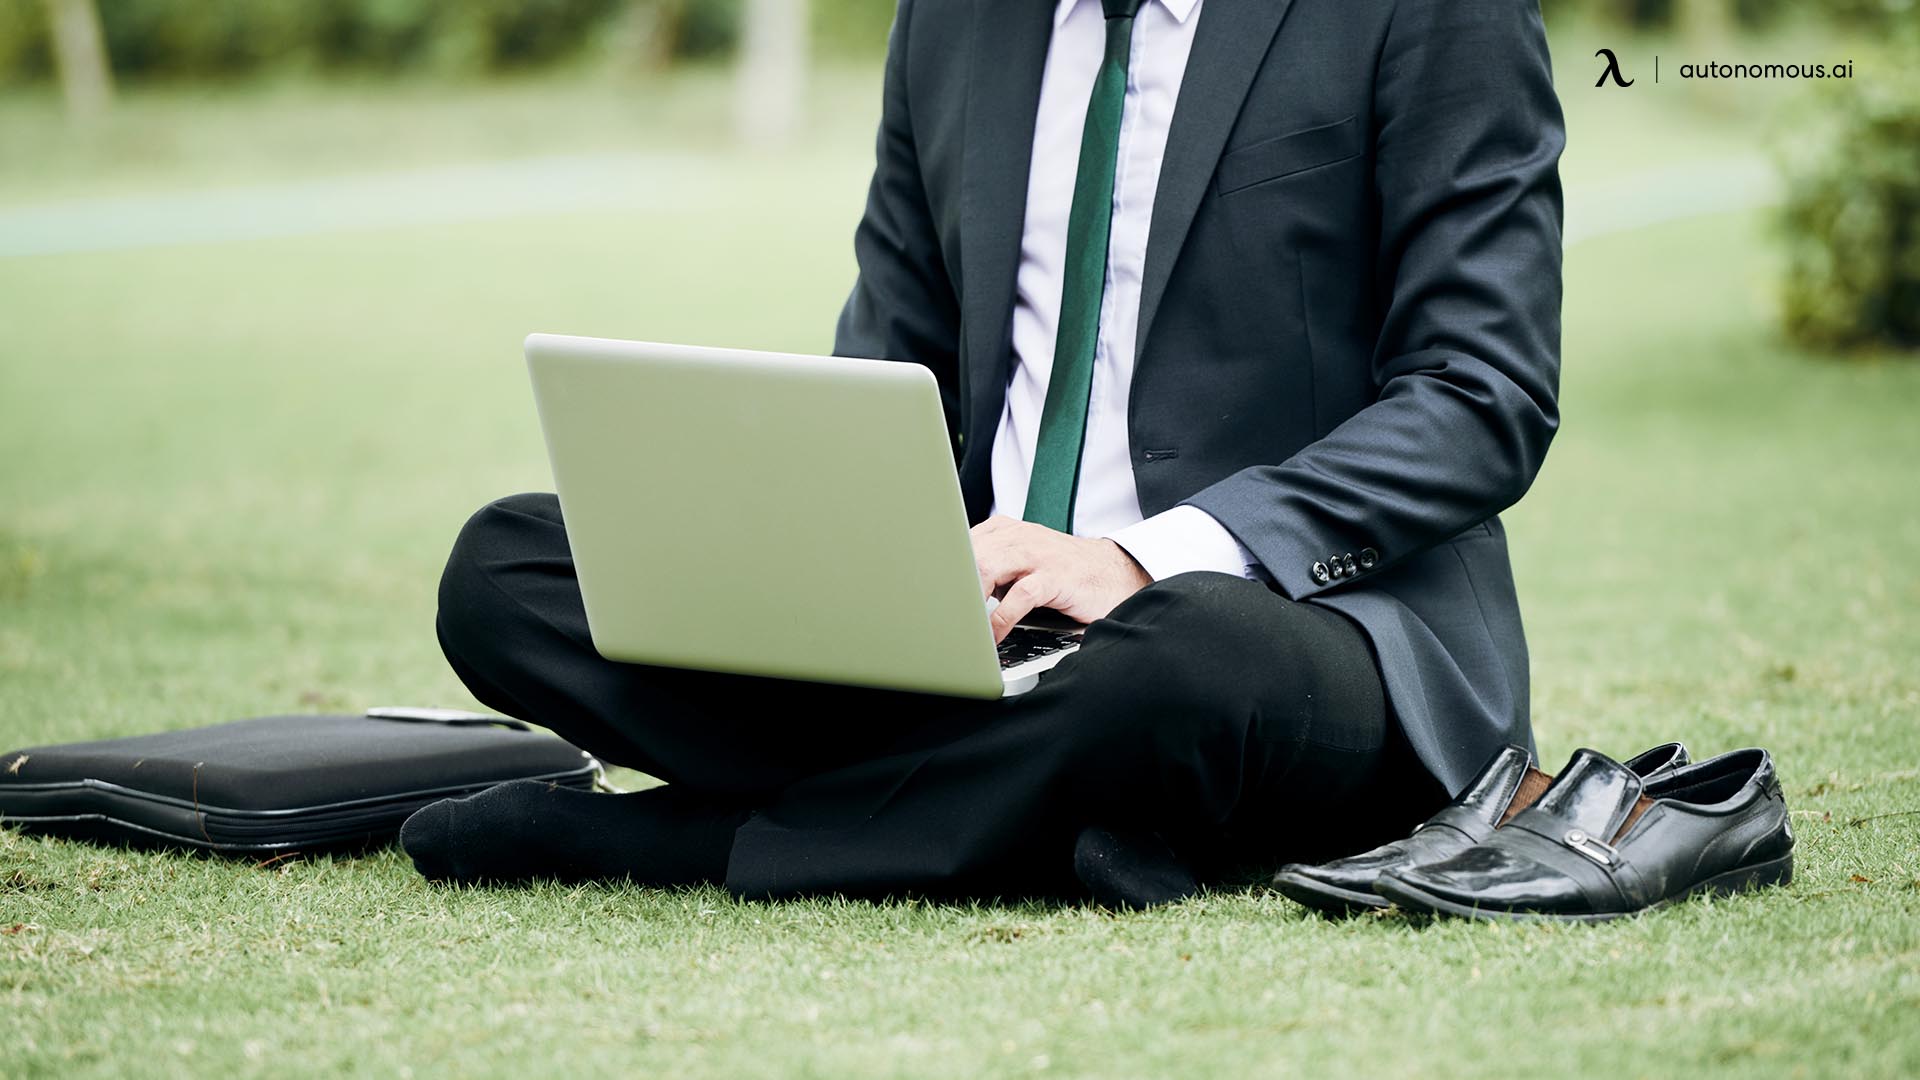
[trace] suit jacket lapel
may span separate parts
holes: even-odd
[[[988,428],[973,434],[978,446],[985,447],[991,438],[1008,373],[1010,323],[1020,251],[1033,138],[1041,82],[1056,0],[979,0],[974,6],[964,141],[960,232],[962,277],[960,288],[966,344],[965,377],[971,392],[970,415]],[[993,416],[982,412],[990,404]]]
[[[1292,0],[1205,0],[1170,128],[1153,210],[1144,270],[1136,339],[1136,363],[1142,354],[1172,270],[1247,93]]]

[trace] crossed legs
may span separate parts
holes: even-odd
[[[543,847],[525,819],[545,817],[549,829],[590,836],[591,857],[508,859],[525,876],[623,876],[661,882],[721,877],[741,895],[924,892],[1013,893],[1071,891],[1074,839],[1090,826],[1161,839],[1181,859],[1206,868],[1332,851],[1417,820],[1440,796],[1393,729],[1370,650],[1359,630],[1331,610],[1289,601],[1261,584],[1219,574],[1186,574],[1151,585],[1089,628],[1082,648],[1021,698],[985,702],[615,663],[592,648],[557,501],[550,495],[518,495],[485,506],[463,529],[442,579],[438,633],[450,663],[479,699],[499,711],[546,726],[604,760],[662,778],[668,788],[626,797],[576,796],[565,808],[519,797],[441,828],[439,847]],[[705,844],[697,859],[665,847]]]

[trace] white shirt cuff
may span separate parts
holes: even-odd
[[[1213,571],[1256,580],[1261,575],[1258,560],[1215,518],[1197,507],[1182,504],[1105,536],[1120,546],[1156,581],[1189,571]]]

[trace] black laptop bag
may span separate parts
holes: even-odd
[[[602,773],[596,760],[559,739],[535,733],[515,720],[439,710],[385,709],[362,715],[271,716],[160,734],[23,749],[0,755],[0,824],[27,831],[109,842],[188,847],[227,853],[250,854],[358,847],[391,841],[408,815],[433,800],[470,794],[505,781],[530,778],[585,790],[595,785]]]

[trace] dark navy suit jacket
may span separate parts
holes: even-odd
[[[1149,236],[1129,422],[1135,484],[1145,515],[1187,502],[1212,514],[1257,556],[1286,597],[1326,605],[1356,620],[1372,641],[1391,703],[1416,753],[1449,790],[1459,790],[1501,744],[1530,744],[1527,652],[1499,514],[1529,488],[1557,426],[1562,202],[1556,167],[1565,137],[1536,0],[1205,0],[1169,136]],[[1034,122],[1054,0],[902,0],[891,35],[875,174],[855,245],[861,274],[839,322],[836,353],[923,363],[940,379],[969,513],[978,521],[990,505],[990,456],[1011,363],[1011,316]]]

